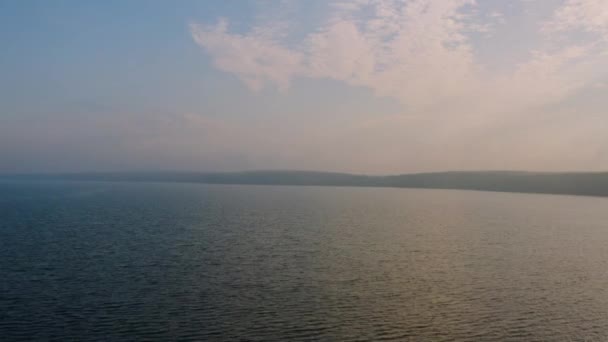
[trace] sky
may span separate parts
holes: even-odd
[[[161,171],[232,171],[262,169],[322,170],[372,174],[387,174],[455,170],[608,171],[608,0],[342,0],[160,1],[148,0],[66,1],[2,0],[0,8],[0,172]]]

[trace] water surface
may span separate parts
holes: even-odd
[[[351,341],[403,340],[422,341],[603,341],[608,340],[608,199],[601,198],[442,190],[316,187],[246,186],[152,183],[6,182],[0,182],[0,334],[3,340],[154,340]]]

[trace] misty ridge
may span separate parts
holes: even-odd
[[[95,181],[166,182],[185,182],[215,184],[283,185],[316,186],[392,187],[401,188],[450,189],[508,192],[554,194],[598,196],[608,196],[608,172],[536,172],[514,171],[457,171],[376,176],[331,172],[270,170],[268,171],[219,172],[208,173],[202,172],[96,172],[41,174],[5,174],[0,178],[18,180],[50,180]]]

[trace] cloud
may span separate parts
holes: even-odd
[[[492,102],[501,106],[511,102],[518,111],[522,107],[546,104],[561,100],[584,84],[586,80],[579,77],[587,72],[576,68],[586,55],[596,52],[598,42],[552,47],[546,42],[530,53],[530,58],[502,73],[493,74],[484,69],[484,62],[476,59],[475,48],[470,36],[472,32],[487,32],[495,23],[504,23],[506,19],[496,10],[481,14],[475,9],[476,3],[470,0],[427,1],[423,0],[397,1],[335,1],[329,8],[331,13],[325,23],[315,28],[299,41],[288,44],[276,34],[277,30],[272,23],[254,27],[250,32],[242,34],[230,33],[225,19],[211,27],[192,24],[191,31],[195,41],[212,56],[218,68],[234,74],[255,91],[272,84],[284,91],[288,89],[291,80],[298,77],[339,80],[351,85],[367,87],[379,95],[396,98],[413,111],[439,112],[448,108],[452,110],[481,97],[485,111]],[[608,31],[607,6],[603,0],[571,0],[555,10],[554,16],[540,26],[548,42],[558,33],[580,29],[603,35]],[[461,108],[465,111],[473,108]]]
[[[302,57],[298,53],[290,50],[277,43],[273,38],[273,33],[277,28],[258,28],[246,35],[231,34],[227,32],[228,24],[225,19],[221,19],[218,24],[213,27],[205,27],[195,24],[191,24],[191,29],[194,40],[200,45],[205,47],[214,54],[215,65],[221,70],[231,72],[236,75],[253,90],[260,90],[266,82],[272,83],[283,90],[287,89],[290,79],[299,72]]]
[[[576,30],[600,35],[603,40],[608,40],[608,3],[603,0],[567,0],[564,5],[557,9],[553,18],[543,25],[543,30],[548,33],[565,32]]]
[[[333,80],[349,85],[367,88],[380,97],[391,97],[402,104],[402,115],[355,118],[324,127],[325,135],[318,136],[319,128],[293,127],[288,140],[294,142],[294,149],[311,166],[314,153],[322,168],[345,165],[364,170],[403,170],[407,160],[417,160],[417,170],[465,168],[554,168],[571,169],[570,165],[596,169],[598,165],[597,157],[606,155],[608,140],[597,128],[605,126],[600,107],[588,107],[584,114],[571,106],[583,94],[608,81],[608,4],[603,0],[569,0],[553,5],[546,16],[524,30],[511,30],[525,20],[504,7],[467,0],[430,1],[426,0],[360,0],[331,2],[312,28],[303,34],[291,36],[288,28],[297,24],[298,16],[281,17],[274,22],[259,22],[247,32],[232,33],[224,19],[211,26],[191,24],[191,33],[195,40],[211,57],[218,68],[235,75],[254,91],[273,86],[288,92],[292,81],[299,78]],[[484,40],[498,39],[493,30],[508,29],[521,35],[512,40],[516,45],[519,40],[529,42],[527,55],[497,71],[487,67],[492,61],[483,59],[477,52]],[[531,2],[521,0],[522,16],[530,15]],[[505,41],[496,53],[510,54],[510,43]],[[585,152],[575,152],[581,143],[586,144]],[[608,159],[599,163],[608,168]]]
[[[273,34],[260,34],[260,32],[275,32],[271,27],[254,27],[250,32],[243,34],[228,33],[225,19],[211,27],[191,24],[191,32],[196,42],[211,54],[218,68],[235,74],[253,90],[258,90],[267,84],[273,84],[285,91],[293,77],[327,78],[345,82],[349,84],[369,87],[379,95],[396,97],[411,106],[423,106],[435,102],[437,95],[441,97],[458,96],[469,83],[475,67],[472,62],[471,49],[463,32],[468,29],[463,20],[462,7],[473,2],[466,0],[451,0],[438,2],[412,1],[408,3],[378,1],[338,2],[333,4],[334,12],[325,24],[310,33],[292,49],[278,41]],[[362,13],[372,10],[373,15],[369,18],[361,18]]]

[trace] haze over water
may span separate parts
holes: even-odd
[[[601,198],[443,190],[140,183],[20,182],[2,181],[0,187],[0,335],[5,340],[156,340],[353,341],[403,340],[424,341],[556,341],[573,340],[603,341],[608,339],[608,223],[607,199]]]

